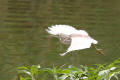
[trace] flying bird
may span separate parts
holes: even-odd
[[[59,38],[60,42],[62,42],[64,44],[69,44],[70,45],[66,51],[67,52],[65,52],[59,55],[63,56],[67,54],[69,52],[76,50],[80,50],[88,48],[92,47],[91,46],[91,44],[97,44],[98,42],[98,41],[89,36],[89,34],[84,30],[78,30],[75,28],[69,25],[54,25],[50,27],[47,28],[49,29],[46,29],[47,32],[53,36]]]

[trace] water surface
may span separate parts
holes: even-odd
[[[0,24],[1,22],[0,31],[0,79],[3,80],[15,80],[16,78],[16,67],[20,66],[27,65],[39,64],[44,67],[52,67],[53,65],[57,65],[59,66],[64,64],[68,65],[72,64],[77,66],[82,65],[105,64],[112,62],[115,59],[119,58],[120,54],[120,4],[119,6],[120,1],[118,0],[92,0],[94,1],[88,0],[33,0],[35,1],[29,0],[3,0],[5,1],[0,0]],[[98,48],[102,48],[104,50],[105,54],[106,55],[102,55],[98,54],[94,47],[87,49],[79,51],[75,51],[63,57],[59,56],[59,53],[63,53],[69,47],[66,45],[64,45],[60,43],[58,39],[49,36],[49,34],[44,30],[48,27],[55,24],[65,24],[73,26],[78,29],[83,29],[87,31],[93,38],[99,41]]]

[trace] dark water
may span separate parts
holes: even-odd
[[[110,63],[111,62],[115,59],[119,58],[120,54],[120,4],[119,6],[120,1],[118,0],[64,0],[0,0],[0,54],[0,80],[16,80],[16,67],[20,66],[27,65],[39,64],[44,67],[51,67],[54,65],[61,65],[65,64],[67,65],[72,64],[77,66],[82,65],[104,64]],[[93,38],[99,41],[98,48],[103,48],[106,55],[102,55],[98,54],[96,50],[92,47],[89,49],[82,50],[80,51],[76,51],[72,52],[64,57],[59,56],[59,52],[60,53],[64,52],[67,48],[69,46],[66,46],[60,43],[58,39],[49,36],[47,32],[44,30],[49,26],[53,25],[56,24],[66,24],[71,25],[77,28],[78,29],[83,29],[87,31]]]

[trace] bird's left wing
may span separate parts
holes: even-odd
[[[82,37],[73,37],[71,43],[69,47],[65,53],[61,54],[61,56],[63,56],[67,53],[75,50],[80,50],[88,48],[90,48],[92,42],[90,38]]]
[[[73,37],[71,43],[71,44],[68,49],[67,51],[69,52],[75,50],[79,50],[87,48],[90,48],[91,44],[91,40],[89,38],[79,37]]]

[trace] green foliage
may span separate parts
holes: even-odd
[[[97,64],[91,67],[84,66],[82,65],[78,67],[77,67],[70,65],[66,68],[60,67],[46,68],[42,68],[38,65],[32,65],[31,67],[27,67],[23,66],[24,67],[18,67],[17,70],[18,68],[19,79],[22,80],[117,80],[120,78],[118,77],[120,74],[120,58],[116,60],[111,63],[112,64],[107,65],[103,64],[104,65],[100,64]]]

